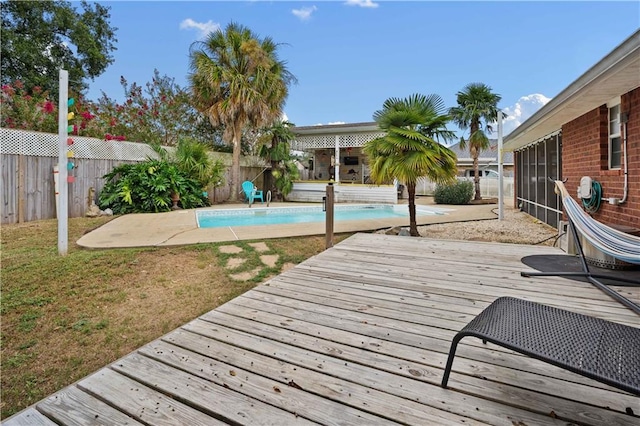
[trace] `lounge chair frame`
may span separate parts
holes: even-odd
[[[455,335],[451,345],[441,385],[446,389],[458,343],[463,337],[473,336],[495,344],[631,393],[640,396],[640,328],[633,327],[533,302],[510,297],[499,297]]]

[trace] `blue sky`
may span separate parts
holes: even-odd
[[[577,1],[562,2],[400,1],[351,0],[347,1],[183,1],[99,2],[111,8],[111,24],[118,28],[115,61],[106,72],[90,84],[89,97],[96,100],[103,90],[110,98],[122,100],[123,94],[119,81],[121,74],[129,81],[144,84],[152,78],[154,67],[183,86],[187,85],[189,46],[210,30],[223,28],[231,21],[247,26],[261,37],[268,36],[281,45],[279,53],[299,82],[291,87],[285,110],[288,119],[299,126],[331,123],[372,121],[372,115],[388,97],[405,97],[415,93],[440,95],[448,106],[455,106],[456,93],[470,82],[483,82],[503,97],[499,105],[510,115],[505,127],[506,134],[631,35],[640,25],[640,1],[613,2]]]

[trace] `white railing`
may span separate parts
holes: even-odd
[[[480,189],[482,197],[498,197],[498,179],[493,177],[480,177]],[[431,196],[434,194],[436,187],[435,183],[426,178],[420,178],[416,186],[416,195],[424,195]],[[506,198],[513,198],[514,194],[514,177],[503,177],[503,196]],[[457,180],[462,181],[466,180],[473,182],[473,178],[458,177]]]

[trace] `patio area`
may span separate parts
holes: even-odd
[[[273,424],[371,424],[614,425],[634,425],[640,423],[640,399],[600,383],[470,337],[461,341],[447,390],[439,387],[450,343],[455,333],[500,295],[518,297],[638,327],[640,317],[587,283],[558,278],[522,278],[519,272],[529,268],[520,261],[524,256],[563,255],[559,248],[400,237],[371,234],[357,234],[331,248],[85,378],[7,420],[4,424]],[[640,287],[618,287],[631,300],[640,302]]]
[[[196,209],[158,213],[144,213],[123,215],[81,237],[77,242],[80,246],[93,249],[154,246],[165,246],[247,240],[255,240],[325,234],[326,228],[324,220],[320,222],[295,223],[253,226],[240,226],[213,228],[199,228],[196,219]],[[445,214],[431,215],[418,215],[416,220],[419,225],[464,221],[497,219],[496,204],[451,206],[449,205],[434,205],[432,197],[421,197],[416,199],[416,205],[432,206],[436,209],[444,210]],[[409,227],[409,216],[400,218],[372,219],[338,221],[334,222],[334,233],[347,233],[376,230],[398,226]],[[321,206],[321,204],[307,203],[275,202],[268,207],[264,204],[256,204],[253,208]],[[205,208],[218,210],[231,209],[248,209],[248,204],[222,204]],[[342,204],[336,204],[337,209]]]

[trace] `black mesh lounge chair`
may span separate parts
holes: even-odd
[[[640,396],[640,328],[633,327],[552,307],[534,302],[508,297],[502,297],[497,299],[454,336],[441,385],[446,389],[458,342],[465,336],[474,336],[487,341],[631,393]]]

